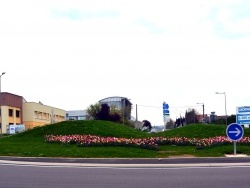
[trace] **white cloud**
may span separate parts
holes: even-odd
[[[215,31],[218,36],[224,38],[234,39],[246,37],[250,37],[250,14],[249,12],[250,4],[248,1],[242,0],[244,1],[238,1],[231,4],[229,4],[225,6],[215,6],[211,11],[211,19],[214,25]]]
[[[192,106],[199,102],[204,102],[206,113],[214,111],[218,114],[224,114],[224,108],[222,96],[215,95],[215,91],[227,92],[228,100],[228,113],[234,113],[237,105],[247,105],[249,100],[242,77],[248,75],[248,70],[245,66],[248,62],[250,54],[249,17],[246,7],[250,7],[248,1],[232,1],[228,0],[218,1],[194,0],[190,1],[180,0],[173,1],[163,0],[136,0],[117,1],[113,0],[94,0],[90,1],[78,0],[43,1],[33,0],[19,1],[7,0],[0,2],[0,53],[1,71],[7,72],[2,79],[2,90],[22,95],[29,101],[41,101],[45,104],[59,107],[68,110],[81,109],[103,98],[116,95],[130,98],[133,104],[140,104],[139,119],[149,119],[154,124],[163,123],[161,109],[162,102],[166,101],[172,107]],[[144,106],[159,106],[159,108],[141,107]],[[186,108],[174,108],[179,112]]]

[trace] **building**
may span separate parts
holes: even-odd
[[[130,120],[131,118],[132,103],[131,103],[129,99],[124,97],[114,96],[115,97],[111,97],[105,98],[99,101],[100,104],[106,104],[110,106],[110,107],[114,107],[121,112],[122,117],[125,119]]]
[[[60,122],[65,120],[66,111],[61,109],[45,105],[41,104],[43,103],[28,102],[24,102],[23,105],[23,124],[24,124],[26,129],[30,129],[38,126],[42,126],[48,124]]]
[[[24,125],[26,130],[29,129],[33,128],[37,126],[42,126],[47,124],[65,121],[65,117],[66,113],[65,110],[60,109],[45,105],[41,104],[43,103],[28,102],[21,96],[5,92],[2,92],[0,96],[0,121],[1,133],[7,133],[9,125]]]
[[[7,125],[18,125],[22,124],[22,105],[25,101],[22,96],[15,95],[10,93],[9,93],[4,92],[0,93],[0,121],[1,133],[6,133],[7,131]]]
[[[211,113],[209,117],[209,123],[212,123],[220,119],[225,119],[229,117],[225,115],[223,115],[219,116],[214,113],[216,112],[211,112]]]
[[[198,122],[202,123],[209,122],[209,116],[206,114],[204,114],[204,118],[203,119],[203,115],[197,114],[196,113],[196,117],[198,121]]]
[[[87,111],[85,110],[73,110],[71,111],[66,111],[66,120],[86,120],[87,118]]]

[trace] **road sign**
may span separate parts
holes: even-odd
[[[169,105],[167,103],[163,102],[163,115],[169,115]]]
[[[167,103],[163,102],[163,117],[164,125],[168,122],[170,122],[170,118],[169,105]]]
[[[163,105],[163,109],[169,109],[169,105],[168,104],[164,102]]]
[[[243,128],[240,124],[235,123],[231,123],[233,124],[228,125],[226,131],[227,137],[232,140],[235,141],[239,140],[243,137],[244,133],[244,129]]]
[[[240,107],[237,107],[236,119],[236,123],[243,125],[246,124],[250,124],[250,106],[244,106]]]

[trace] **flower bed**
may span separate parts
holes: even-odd
[[[232,141],[225,136],[221,136],[208,138],[196,138],[174,137],[160,137],[138,138],[129,138],[131,139],[125,138],[107,137],[103,137],[92,135],[82,135],[78,134],[74,135],[45,135],[45,141],[49,143],[73,144],[75,144],[80,147],[97,146],[122,146],[137,147],[145,149],[158,150],[160,145],[176,145],[180,146],[189,145],[197,146],[197,149],[219,145],[232,143]],[[236,142],[244,145],[250,145],[250,137],[244,137],[240,140]]]

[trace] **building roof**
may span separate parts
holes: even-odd
[[[67,111],[65,112],[69,115],[67,116],[86,116],[87,115],[87,111],[85,110],[72,110],[71,111]]]
[[[131,105],[133,104],[129,101],[131,100],[125,97],[117,96],[111,96],[113,97],[109,97],[99,100],[99,102],[112,101],[120,101],[124,99]]]

